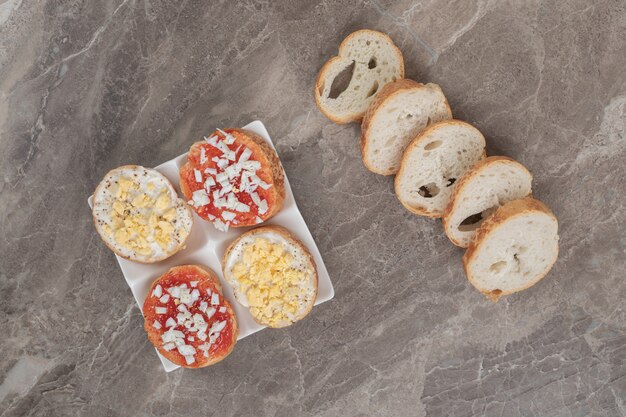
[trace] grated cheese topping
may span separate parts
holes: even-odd
[[[202,183],[204,188],[193,192],[190,204],[196,208],[201,208],[212,203],[215,208],[223,209],[219,217],[209,213],[207,215],[217,229],[224,232],[228,231],[230,226],[238,224],[236,216],[240,213],[247,213],[251,212],[251,206],[241,201],[236,197],[239,192],[248,194],[259,215],[255,217],[255,223],[263,222],[262,217],[269,209],[267,200],[261,198],[256,190],[260,188],[266,191],[273,186],[262,180],[256,173],[262,168],[260,161],[250,159],[253,153],[250,148],[244,147],[237,159],[237,155],[244,145],[231,148],[237,140],[234,135],[218,128],[218,133],[204,139],[206,143],[219,151],[219,156],[213,156],[210,160],[215,163],[215,168],[194,169],[194,178],[197,183]],[[200,150],[200,165],[210,162],[206,150],[203,145]]]

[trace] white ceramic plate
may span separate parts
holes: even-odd
[[[254,321],[247,308],[236,302],[231,287],[222,277],[221,259],[229,244],[244,232],[252,228],[230,228],[228,232],[220,232],[211,224],[203,220],[194,213],[194,222],[191,234],[186,243],[186,248],[166,260],[152,264],[140,264],[116,256],[124,277],[141,309],[145,298],[152,282],[173,266],[188,264],[199,264],[207,266],[217,273],[222,282],[224,296],[232,303],[237,316],[239,327],[239,340],[266,327]],[[262,225],[273,224],[285,227],[307,246],[316,261],[318,276],[318,290],[315,306],[333,298],[334,294],[333,286],[321,256],[313,238],[297,206],[288,180],[285,175],[285,189],[286,195],[283,209],[275,216]],[[179,168],[188,160],[186,153],[162,164],[154,168],[171,181],[181,196],[179,185]],[[260,135],[274,148],[271,139],[263,123],[259,121],[255,121],[243,127]],[[166,372],[180,368],[157,352]],[[91,208],[93,196],[89,196],[88,203]]]

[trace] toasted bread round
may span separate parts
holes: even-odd
[[[95,227],[105,244],[119,256],[132,261],[143,263],[151,263],[163,260],[171,256],[183,248],[186,240],[191,232],[193,217],[191,210],[183,200],[179,198],[174,188],[168,179],[156,170],[136,165],[125,165],[112,170],[107,173],[94,192],[92,214]]]
[[[550,271],[558,256],[558,222],[551,210],[543,203],[530,197],[509,202],[497,209],[498,210],[480,225],[463,257],[463,264],[469,282],[492,301],[497,301],[500,297],[527,289],[539,281]]]
[[[271,218],[282,209],[285,197],[284,174],[279,158],[271,146],[261,137],[252,131],[241,129],[227,129],[215,131],[209,138],[193,144],[188,154],[188,161],[179,169],[181,192],[189,201],[193,208],[200,217],[211,222],[220,230],[225,231],[230,227],[244,227],[261,223]]]
[[[399,79],[384,86],[376,96],[367,110],[362,122],[360,143],[363,162],[370,171],[382,175],[392,175],[398,172],[404,151],[411,141],[424,129],[434,123],[452,118],[452,113],[449,105],[440,87],[435,84],[422,84],[409,79]]]
[[[476,230],[484,220],[500,206],[510,201],[523,198],[531,194],[532,174],[520,163],[510,158],[502,156],[492,156],[478,162],[462,177],[454,189],[443,215],[443,224],[446,234],[453,244],[462,247],[468,246]]]
[[[252,316],[259,324],[275,328],[286,327],[305,317],[312,309],[317,295],[318,279],[315,263],[308,249],[286,229],[279,226],[272,225],[255,228],[243,234],[229,245],[222,259],[222,267],[225,280],[231,284],[236,298],[239,303],[249,308]]]
[[[143,304],[144,326],[150,341],[164,357],[177,365],[188,368],[199,368],[209,366],[221,361],[230,354],[236,344],[238,333],[237,318],[230,302],[223,297],[221,284],[215,273],[208,268],[197,265],[184,265],[172,268],[153,283]]]
[[[317,77],[314,90],[314,95],[317,106],[323,114],[335,123],[342,124],[360,120],[372,100],[386,83],[399,79],[404,77],[404,63],[402,53],[387,34],[365,29],[356,31],[346,37],[339,47],[339,54],[326,62],[321,69]],[[346,85],[345,89],[337,92],[337,83]]]
[[[395,178],[394,185],[395,192],[402,205],[408,210],[418,215],[436,218],[441,217],[457,182],[473,164],[485,157],[485,140],[480,131],[468,123],[458,120],[446,120],[434,124],[423,130],[409,145],[404,152],[400,169]]]

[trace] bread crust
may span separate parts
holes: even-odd
[[[491,164],[498,162],[519,166],[528,171],[532,179],[532,174],[525,166],[511,158],[504,156],[490,156],[479,161],[473,165],[471,169],[462,176],[452,193],[450,200],[443,213],[442,221],[445,233],[453,244],[460,247],[464,247],[461,242],[452,237],[450,232],[451,225],[449,221],[452,211],[458,209],[461,202],[457,201],[457,197],[468,184],[475,175],[479,175],[481,171],[487,168]]]
[[[144,264],[150,264],[162,261],[174,255],[184,248],[187,240],[191,234],[191,230],[193,227],[193,211],[186,202],[181,199],[183,205],[188,213],[190,221],[190,231],[182,242],[175,248],[171,251],[166,253],[163,257],[156,257],[146,261],[137,259],[133,259],[129,256],[125,255],[121,253],[105,240],[97,226],[97,220],[95,216],[94,210],[92,207],[92,220],[97,232],[106,246],[118,256],[124,259],[134,262]],[[94,191],[93,196],[95,197],[102,186],[104,186],[104,178],[106,178],[113,172],[117,170],[128,169],[134,169],[138,168],[149,169],[158,172],[152,168],[148,168],[138,165],[123,165],[107,172]],[[177,197],[179,198],[178,194],[172,183],[164,175],[160,174]]]
[[[416,207],[410,206],[407,202],[400,198],[400,195],[398,191],[399,185],[399,179],[404,174],[404,170],[408,169],[408,160],[410,152],[416,147],[419,147],[425,140],[429,139],[428,136],[432,130],[434,130],[445,124],[455,124],[467,127],[468,126],[477,131],[484,140],[484,137],[480,131],[469,123],[456,119],[450,119],[437,122],[426,127],[411,141],[404,151],[398,172],[394,180],[394,191],[399,201],[406,209],[414,214],[431,218],[441,218],[444,213],[434,213],[429,211],[424,207]],[[482,160],[484,160],[486,153],[483,146]]]
[[[233,250],[242,239],[262,233],[273,233],[278,234],[297,247],[305,254],[314,273],[314,295],[309,303],[296,320],[288,324],[280,326],[271,326],[270,324],[259,321],[253,315],[253,319],[262,325],[275,328],[287,327],[307,316],[314,306],[318,290],[318,274],[316,264],[314,259],[308,248],[287,229],[281,226],[275,225],[264,225],[248,231],[242,234],[229,245],[224,254],[221,261],[223,276],[226,281],[231,282],[227,278],[227,270],[226,268],[227,262],[231,255]],[[238,298],[234,290],[235,298]]]
[[[494,214],[485,220],[477,230],[468,248],[463,256],[463,265],[468,281],[478,290],[493,302],[497,302],[500,297],[524,290],[534,285],[546,276],[552,268],[558,257],[558,244],[556,254],[544,272],[531,281],[520,287],[510,290],[505,291],[499,290],[488,290],[480,288],[469,266],[474,259],[480,249],[485,238],[507,221],[515,217],[537,212],[543,213],[551,217],[558,225],[558,220],[552,211],[542,202],[531,197],[525,197],[525,198],[509,202],[498,208]]]
[[[215,272],[207,267],[198,265],[181,265],[172,268],[158,278],[152,283],[142,309],[144,316],[144,328],[148,335],[148,338],[158,351],[162,355],[173,363],[182,367],[196,369],[216,364],[226,358],[232,351],[237,341],[239,331],[237,317],[231,304],[223,295],[221,283]],[[145,306],[154,289],[160,282],[162,278],[187,268],[193,268],[198,272],[199,276],[202,280],[212,283],[218,291],[220,296],[223,300],[224,304],[231,319],[232,325],[232,337],[228,345],[228,349],[217,356],[201,357],[192,364],[188,365],[184,362],[180,362],[178,356],[174,354],[175,350],[167,351],[161,348],[160,344],[156,343],[160,341],[160,332],[151,325],[151,318],[154,318],[154,314],[146,311]]]
[[[358,119],[353,120],[349,117],[343,118],[337,117],[335,116],[323,106],[321,97],[319,91],[323,86],[326,75],[329,70],[333,66],[336,61],[341,61],[342,57],[338,56],[334,56],[325,62],[317,76],[316,81],[314,87],[314,98],[317,106],[321,113],[333,122],[337,124],[345,124],[349,123],[353,121],[357,121]]]
[[[279,212],[283,207],[286,194],[284,184],[285,174],[279,158],[276,152],[267,142],[264,138],[252,131],[246,129],[234,128],[228,128],[228,130],[236,132],[242,135],[237,137],[237,141],[243,145],[251,148],[253,152],[258,150],[265,158],[272,177],[272,187],[269,189],[274,202],[270,205],[263,221],[267,221]],[[186,182],[181,179],[180,184],[181,192],[188,201],[192,198],[192,192],[188,187]],[[239,223],[237,224],[231,224],[230,227],[249,227],[256,223]],[[180,169],[179,173],[191,168],[188,160]],[[204,141],[198,141],[192,145],[190,149],[197,145],[205,143]],[[261,169],[265,169],[266,165],[262,163]]]
[[[406,90],[424,88],[428,88],[428,84],[423,84],[410,79],[400,79],[386,84],[385,84],[375,97],[364,115],[361,126],[360,146],[363,162],[367,169],[377,174],[387,176],[397,174],[392,170],[381,171],[375,168],[369,163],[366,156],[368,148],[370,130],[370,126],[379,108],[385,104],[389,100],[393,99],[395,95],[400,93]],[[448,114],[452,117],[451,107],[444,95],[445,104]],[[424,128],[418,135],[417,138],[423,133],[433,124]]]
[[[354,114],[343,117],[335,116],[328,110],[324,106],[319,92],[325,81],[327,73],[334,63],[343,59],[344,51],[348,43],[352,38],[364,33],[370,33],[384,38],[392,47],[394,52],[397,56],[400,63],[400,79],[404,78],[404,61],[402,53],[392,40],[387,34],[373,30],[367,29],[362,29],[351,33],[340,43],[338,50],[338,55],[332,57],[324,63],[317,76],[314,88],[314,99],[319,110],[328,118],[335,123],[340,124],[345,124],[359,121],[363,118],[363,114]],[[381,92],[380,91],[374,95],[376,96]]]

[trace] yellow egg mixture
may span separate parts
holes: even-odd
[[[241,261],[235,264],[232,271],[234,277],[240,285],[247,298],[251,314],[265,323],[276,325],[282,322],[291,321],[300,308],[299,301],[307,291],[302,287],[311,271],[297,269],[293,267],[293,256],[288,252],[283,244],[270,242],[267,238],[258,237],[243,249]]]
[[[158,197],[153,198],[140,191],[140,184],[130,179],[120,177],[110,213],[111,226],[104,224],[103,229],[107,235],[113,234],[115,241],[122,246],[145,256],[149,256],[153,253],[152,242],[156,242],[163,250],[167,250],[172,240],[172,233],[174,229],[172,222],[176,216],[176,210],[170,197],[168,187],[162,187],[159,191],[151,181],[145,186],[150,193]]]

